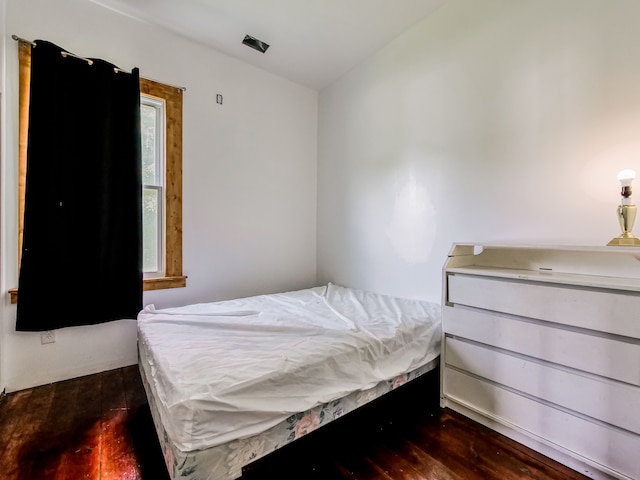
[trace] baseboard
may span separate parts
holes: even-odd
[[[32,378],[29,383],[25,383],[18,381],[9,386],[7,393],[10,393],[35,387],[63,381],[121,368],[137,364],[137,358],[121,358],[106,362],[89,366],[84,365],[76,368],[67,369],[49,374],[46,378]]]

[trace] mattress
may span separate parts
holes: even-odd
[[[433,362],[439,355],[440,329],[440,306],[432,303],[394,298],[329,284],[325,286],[293,292],[160,310],[148,305],[138,316],[139,346],[149,391],[166,440],[175,454],[207,449],[255,437],[304,412],[311,412],[349,395],[374,390],[385,383]]]

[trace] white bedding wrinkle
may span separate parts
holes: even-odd
[[[157,396],[158,409],[168,435],[180,450],[188,451],[206,448],[262,432],[294,414],[358,391],[419,367],[436,358],[440,350],[440,306],[429,302],[399,299],[330,284],[326,286],[293,292],[159,310],[149,306],[138,315],[139,343],[149,361],[150,380]]]

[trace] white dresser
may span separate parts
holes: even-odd
[[[640,247],[553,247],[547,246],[454,244],[444,268],[444,285],[441,405],[457,411],[593,478],[640,478]]]

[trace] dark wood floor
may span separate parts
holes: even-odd
[[[350,415],[259,461],[243,475],[243,480],[274,479],[424,480],[517,479],[583,479],[586,478],[449,410],[441,410],[432,402],[431,408],[423,408],[418,396],[409,391],[409,396],[373,406],[365,415]],[[0,480],[88,479],[151,480],[168,479],[138,372],[134,366],[9,394],[0,403]]]

